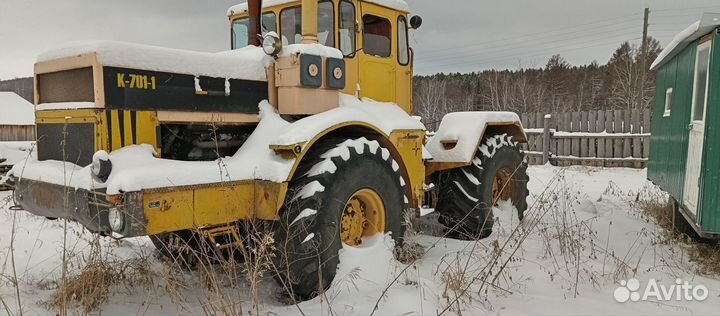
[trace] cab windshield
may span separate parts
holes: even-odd
[[[280,35],[283,45],[296,44],[301,42],[301,7],[297,6],[284,9],[280,12],[280,31],[277,30],[276,15],[272,12],[262,14],[262,34],[272,31],[276,32]],[[318,40],[320,44],[331,47],[335,47],[334,16],[333,2],[328,1],[320,1],[318,4]],[[233,20],[232,27],[232,49],[236,49],[248,46],[249,17],[245,17]]]
[[[245,17],[243,18],[235,19],[232,24],[232,49],[236,49],[244,47],[248,45],[249,18]],[[263,13],[261,25],[262,29],[262,34],[272,31],[277,32],[276,25],[276,16],[273,12]]]

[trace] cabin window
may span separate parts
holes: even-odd
[[[403,65],[407,65],[409,62],[409,54],[408,33],[406,20],[404,16],[400,16],[398,19],[398,26],[397,30],[398,34],[398,60],[399,64]]]
[[[356,24],[355,15],[355,7],[350,1],[341,1],[339,4],[339,33],[338,31],[339,48],[345,57],[352,57],[355,53]]]
[[[698,45],[698,48],[696,60],[695,79],[693,99],[693,115],[692,117],[693,121],[703,121],[704,117],[705,106],[707,101],[708,80],[710,61],[710,49],[711,51],[710,41]]]
[[[663,117],[668,117],[671,115],[672,99],[673,89],[669,87],[666,91],[665,98],[665,104]]]
[[[391,22],[387,19],[372,15],[363,15],[363,49],[366,54],[378,57],[390,57],[391,53]]]
[[[245,17],[234,20],[232,26],[231,48],[236,49],[244,47],[248,45],[249,18]],[[262,23],[261,21],[262,33],[264,34],[271,31],[277,31],[276,26],[276,16],[274,12],[270,12],[262,14]]]
[[[282,10],[280,16],[280,33],[283,45],[298,44],[302,42],[302,24],[301,7],[295,7]],[[334,47],[334,14],[333,3],[329,1],[318,2],[318,32],[317,34],[319,43],[326,46]]]

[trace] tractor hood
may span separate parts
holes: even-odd
[[[189,75],[250,80],[255,81],[267,81],[265,69],[272,64],[273,59],[267,55],[258,47],[245,47],[241,49],[214,53],[193,51],[130,43],[109,41],[80,41],[66,44],[44,53],[38,56],[37,62],[42,63],[60,59],[71,58],[87,54],[95,54],[98,63],[105,66],[182,74]]]

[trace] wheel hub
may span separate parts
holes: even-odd
[[[362,242],[362,237],[372,236],[377,233],[383,233],[385,230],[385,209],[383,201],[377,193],[371,189],[361,189],[353,194],[347,201],[344,208],[340,223],[340,237],[342,242],[350,246],[359,246]]]
[[[493,180],[492,187],[492,197],[493,205],[497,205],[498,201],[504,201],[512,198],[513,194],[513,187],[510,183],[512,179],[512,172],[508,168],[504,168],[499,170]]]

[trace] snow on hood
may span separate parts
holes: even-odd
[[[700,20],[695,22],[676,35],[672,40],[662,51],[651,65],[650,69],[654,70],[661,66],[678,54],[692,42],[716,29],[720,24],[720,13],[705,13]]]
[[[296,122],[283,131],[274,141],[273,145],[285,146],[309,141],[316,135],[325,130],[337,124],[349,122],[363,122],[374,126],[380,129],[385,135],[389,135],[393,130],[414,129],[424,130],[425,128],[421,122],[408,115],[405,111],[395,104],[389,103],[377,102],[366,98],[362,100],[357,99],[356,97],[344,94],[340,94],[340,107],[325,112],[310,116]]]
[[[260,120],[256,128],[243,145],[233,156],[211,161],[182,161],[156,158],[152,147],[148,145],[136,145],[128,146],[110,153],[113,166],[111,175],[105,183],[94,181],[91,175],[90,166],[83,167],[59,161],[38,161],[34,158],[29,158],[15,165],[10,172],[14,176],[78,188],[91,189],[107,188],[107,194],[173,186],[203,184],[255,179],[277,182],[287,182],[296,159],[285,159],[270,149],[270,145],[279,144],[293,144],[309,140],[320,132],[332,126],[346,122],[359,121],[375,125],[384,133],[388,134],[397,129],[424,129],[423,124],[409,116],[396,105],[365,100],[361,101],[351,96],[341,95],[341,107],[290,123],[283,119],[274,108],[265,101],[260,103]]]
[[[37,61],[41,62],[96,52],[99,63],[106,66],[110,66],[139,69],[153,71],[168,72],[222,78],[228,78],[261,81],[267,81],[265,69],[272,64],[273,58],[264,53],[260,47],[248,46],[240,49],[215,53],[191,51],[130,43],[110,41],[79,41],[66,44],[44,53],[38,56]]]
[[[320,56],[325,57],[329,57],[341,59],[344,57],[341,51],[335,48],[319,44],[291,44],[283,47],[278,56],[285,57],[297,54],[308,54]]]

